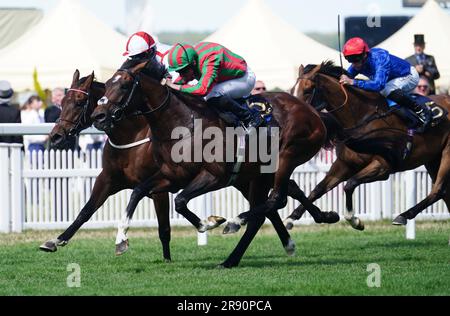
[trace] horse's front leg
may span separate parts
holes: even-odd
[[[364,230],[364,224],[359,218],[355,216],[352,197],[355,189],[361,184],[365,183],[369,183],[382,180],[388,180],[390,173],[390,166],[385,160],[380,158],[381,159],[375,159],[368,165],[354,176],[348,180],[344,188],[346,196],[346,206],[347,212],[345,218],[351,225],[355,229],[360,230]]]
[[[213,229],[217,227],[226,221],[225,218],[218,216],[210,216],[206,219],[202,220],[191,211],[187,207],[188,202],[192,199],[203,194],[216,190],[220,188],[219,182],[220,182],[218,177],[214,176],[205,170],[199,174],[179,193],[175,199],[175,210],[189,221],[200,232],[204,232]]]
[[[160,176],[156,175],[139,184],[139,185],[134,188],[129,201],[124,215],[121,221],[118,226],[118,231],[116,237],[116,255],[120,255],[124,253],[128,250],[129,244],[127,233],[132,218],[139,202],[146,196],[151,192],[163,192],[170,187],[170,181],[166,180],[161,180]]]
[[[40,249],[47,252],[55,252],[58,246],[65,246],[82,225],[90,219],[97,209],[101,207],[108,197],[120,191],[122,188],[114,185],[112,179],[105,170],[103,170],[96,179],[90,198],[86,204],[82,209],[73,223],[59,236],[55,239],[50,240],[41,245]]]

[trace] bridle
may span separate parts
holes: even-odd
[[[314,83],[314,89],[313,87],[312,95],[309,101],[310,104],[314,106],[314,100],[318,92],[319,88],[319,82],[317,74],[313,79],[301,76],[297,79],[297,83],[301,80],[306,80],[310,81]],[[338,111],[344,108],[348,103],[349,97],[348,98],[348,93],[345,88],[343,84],[339,84],[340,88],[344,95],[344,103],[336,108],[328,111],[328,113],[333,113]],[[319,111],[323,110],[326,106],[327,105],[325,105],[318,108],[316,109]]]
[[[125,101],[126,102],[119,102],[116,109],[113,111],[112,116],[113,120],[117,122],[125,118],[123,114],[125,109],[129,106],[135,94],[136,90],[140,84],[140,78],[139,74],[135,74],[128,69],[121,69],[123,68],[117,70],[117,73],[121,71],[127,73],[133,80],[133,85],[129,94]],[[153,109],[146,111],[137,110],[127,115],[126,117],[131,116],[135,116],[144,115],[144,116],[152,114],[162,109],[169,104],[170,96],[171,96],[171,92],[168,86],[166,84],[166,89],[167,93],[165,98],[161,104],[157,107]]]
[[[87,92],[79,89],[71,88],[67,90],[69,91],[68,92],[72,91],[81,93],[87,96],[86,102],[83,104],[81,114],[75,122],[70,120],[64,119],[60,117],[56,122],[57,123],[61,122],[59,121],[70,123],[72,126],[68,132],[67,136],[72,137],[77,136],[84,128],[86,124],[87,126],[88,121],[87,112],[90,100],[90,94]]]

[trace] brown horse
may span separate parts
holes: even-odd
[[[447,120],[423,134],[416,134],[412,140],[412,151],[405,156],[405,148],[411,139],[404,122],[387,107],[386,101],[381,95],[350,87],[341,86],[338,79],[342,73],[342,69],[328,62],[317,65],[309,65],[305,68],[300,67],[298,82],[292,91],[300,98],[310,99],[314,106],[325,105],[329,113],[321,113],[330,136],[336,135],[342,140],[337,142],[336,150],[338,158],[332,166],[325,179],[314,189],[309,198],[314,201],[343,181],[348,181],[345,187],[347,211],[350,215],[345,217],[351,221],[353,227],[363,229],[363,225],[353,214],[352,195],[356,187],[361,184],[387,179],[391,173],[413,169],[424,164],[433,181],[432,191],[424,200],[409,210],[401,214],[394,220],[393,224],[404,225],[408,219],[412,219],[420,212],[442,198],[450,211],[449,175],[450,171],[450,144],[449,140],[450,122]],[[432,96],[433,101],[449,110],[450,100],[449,96]],[[284,222],[291,228],[291,221],[299,218],[305,210],[298,208]]]
[[[48,241],[41,246],[41,250],[55,252],[58,246],[66,245],[76,232],[110,196],[124,189],[133,189],[141,182],[158,171],[153,159],[150,139],[151,135],[145,119],[139,116],[132,116],[118,123],[119,127],[127,130],[127,134],[119,133],[108,133],[109,140],[105,145],[102,158],[103,168],[96,180],[89,200],[83,208],[72,225],[55,240]],[[105,87],[103,83],[94,81],[94,73],[79,80],[79,71],[75,70],[71,87],[62,102],[62,113],[59,121],[50,133],[51,142],[57,147],[63,148],[70,138],[76,136],[84,129],[92,125],[90,116],[98,100],[104,95]],[[171,261],[170,246],[169,198],[167,192],[148,196],[153,199],[157,216],[159,237],[162,244],[164,260]],[[116,254],[120,255],[128,249],[128,239],[126,235],[128,227],[128,220],[118,226],[119,228],[116,241]],[[130,148],[124,149],[117,148],[131,143]]]
[[[117,127],[109,132],[109,140],[104,149],[103,162],[103,171],[97,179],[92,193],[91,200],[80,214],[73,226],[69,227],[68,231],[55,240],[50,240],[42,245],[41,249],[45,251],[56,251],[58,245],[65,245],[73,234],[79,229],[78,224],[86,222],[91,216],[90,212],[94,212],[104,203],[104,199],[114,193],[127,188],[134,188],[148,176],[155,172],[156,165],[153,159],[150,130],[145,119],[139,115],[131,115],[121,120]],[[103,83],[95,82],[93,74],[79,80],[79,72],[75,71],[73,82],[68,94],[63,100],[63,110],[59,121],[50,134],[51,142],[57,147],[64,148],[66,144],[70,142],[70,138],[77,136],[80,131],[92,125],[91,115],[98,100],[104,95],[105,87]],[[164,257],[169,260],[170,256],[169,248],[170,234],[168,197],[166,193],[153,195],[159,224],[159,234],[163,245]],[[128,238],[126,234],[129,226],[129,219],[125,217],[118,227],[116,242],[116,255],[123,254],[128,248]],[[273,221],[274,225],[288,254],[292,254],[295,250],[295,243],[283,231],[285,230],[281,221]],[[125,125],[128,132],[126,138],[118,134],[121,129]],[[294,197],[297,188],[295,183],[290,183],[290,192]],[[133,195],[132,204],[137,199],[138,193]],[[125,138],[134,142],[125,145]],[[99,193],[102,187],[105,193]],[[91,205],[97,206],[90,210]],[[249,197],[246,191],[244,196]]]
[[[279,140],[278,167],[275,172],[261,173],[261,161],[253,162],[244,161],[238,174],[233,175],[234,163],[223,160],[194,162],[185,160],[175,161],[172,156],[172,151],[175,144],[185,144],[190,152],[187,157],[191,158],[205,149],[204,143],[190,136],[198,131],[201,135],[207,128],[214,128],[226,136],[226,124],[218,118],[214,111],[206,106],[203,100],[174,91],[159,82],[164,78],[165,71],[153,63],[148,65],[144,62],[128,69],[119,69],[106,84],[105,96],[100,100],[92,116],[97,128],[107,130],[113,126],[115,121],[126,113],[136,111],[140,105],[146,105],[140,108],[147,120],[152,131],[155,159],[160,167],[159,174],[147,180],[142,186],[154,192],[176,191],[183,189],[175,200],[176,211],[183,215],[194,225],[198,224],[199,218],[188,209],[187,205],[190,200],[205,193],[223,188],[232,184],[243,193],[247,191],[251,205],[257,205],[248,212],[248,218],[252,217],[245,232],[236,248],[221,266],[226,267],[237,266],[251,241],[264,221],[264,215],[272,216],[281,222],[277,210],[286,204],[289,184],[289,178],[295,168],[315,155],[325,140],[325,128],[317,112],[307,104],[285,93],[271,93],[263,95],[274,105],[274,120],[283,122],[279,136],[274,136]],[[225,136],[220,142],[222,159],[227,151],[227,140]],[[186,134],[174,139],[172,133],[181,127]],[[312,205],[301,192],[301,200],[308,208]],[[201,119],[202,123],[200,127],[194,123],[196,119]],[[267,195],[273,185],[273,189],[268,198]]]

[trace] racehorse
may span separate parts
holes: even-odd
[[[176,211],[184,216],[195,226],[198,222],[198,217],[188,209],[187,205],[190,200],[205,193],[223,188],[232,184],[245,195],[246,191],[251,205],[258,205],[247,212],[248,224],[246,231],[232,253],[220,266],[227,268],[237,266],[250,243],[263,223],[266,215],[275,217],[281,222],[277,210],[286,204],[289,184],[289,178],[295,168],[313,157],[321,147],[325,139],[325,128],[317,112],[307,104],[286,93],[270,93],[263,95],[274,107],[274,119],[281,124],[279,136],[278,168],[273,173],[261,173],[261,161],[253,162],[243,161],[239,174],[233,174],[234,164],[224,160],[209,162],[202,160],[198,163],[183,160],[175,162],[171,155],[174,144],[180,142],[187,145],[192,159],[192,153],[203,153],[204,145],[202,141],[198,142],[191,135],[197,131],[202,133],[208,128],[216,128],[225,135],[226,125],[213,110],[207,107],[202,99],[189,96],[171,89],[162,83],[165,70],[154,62],[142,62],[132,67],[119,69],[106,83],[105,96],[100,99],[92,117],[95,121],[94,125],[99,129],[108,130],[127,113],[134,112],[139,109],[146,118],[152,132],[155,159],[160,167],[160,173],[142,183],[142,188],[151,192],[176,192],[183,188],[175,200]],[[171,137],[173,131],[182,126],[187,133],[177,138]],[[315,208],[300,191],[300,200],[308,209]],[[224,137],[218,145],[223,146],[221,153],[225,153],[227,141]],[[195,119],[201,119],[202,123],[200,127],[194,125]],[[268,197],[268,192],[273,187]]]
[[[300,66],[299,77],[292,91],[298,98],[309,99],[311,104],[316,107],[326,107],[329,113],[321,113],[329,133],[328,138],[338,137],[336,151],[338,158],[332,166],[325,179],[314,189],[309,198],[312,202],[347,179],[344,189],[346,194],[347,219],[351,221],[353,227],[363,229],[363,223],[353,215],[352,195],[357,185],[388,179],[389,175],[396,172],[414,169],[424,164],[433,181],[433,188],[427,197],[415,206],[394,218],[393,225],[405,225],[408,219],[412,219],[423,210],[442,198],[450,211],[449,175],[450,171],[450,144],[449,140],[450,122],[444,118],[443,122],[424,133],[413,136],[399,116],[395,115],[395,111],[387,107],[387,102],[380,94],[340,85],[339,78],[343,72],[342,68],[336,66],[331,62],[325,62],[319,65]],[[448,111],[450,107],[450,98],[446,96],[430,96],[433,101]],[[284,222],[290,229],[292,220],[300,218],[304,211],[300,206]]]
[[[82,224],[90,218],[89,212],[94,212],[102,205],[107,197],[123,189],[134,188],[147,177],[155,172],[156,165],[153,159],[149,126],[141,115],[131,115],[121,121],[127,121],[127,135],[123,137],[117,134],[124,123],[118,124],[118,129],[110,131],[109,138],[103,153],[103,171],[99,176],[94,186],[91,199],[85,208],[86,212],[81,212],[79,218],[76,223]],[[98,99],[104,94],[105,88],[104,84],[94,81],[94,73],[80,80],[78,70],[74,74],[73,82],[67,96],[63,100],[63,108],[60,119],[50,134],[51,143],[57,147],[64,148],[66,144],[70,142],[70,138],[77,136],[81,131],[93,124],[90,116]],[[159,224],[159,234],[163,246],[164,258],[170,261],[169,243],[170,239],[169,206],[167,193],[153,195]],[[116,240],[116,254],[119,255],[128,250],[128,238],[126,234],[129,227],[129,221],[126,217],[119,225]],[[65,245],[79,227],[71,226],[69,235],[59,237],[55,240],[50,240],[42,245],[41,249],[45,251],[56,251],[58,245]],[[284,228],[282,222],[273,221],[274,225],[288,254],[293,254],[295,245],[288,235],[283,234]],[[296,185],[294,181],[290,185],[290,194],[295,196]],[[125,138],[134,142],[124,145],[125,140],[119,138]],[[89,211],[89,205],[98,205]],[[98,195],[102,187],[104,193]]]
[[[55,240],[48,241],[41,246],[41,250],[55,252],[58,246],[65,246],[76,232],[110,196],[124,189],[132,189],[146,178],[158,171],[152,158],[151,135],[146,120],[139,116],[132,116],[118,123],[119,127],[127,130],[127,134],[117,133],[108,133],[109,139],[104,148],[102,159],[103,167],[101,172],[96,179],[89,201],[83,208],[72,225]],[[104,95],[105,85],[94,80],[94,73],[79,80],[79,70],[75,70],[71,87],[62,101],[62,112],[59,120],[50,133],[50,140],[55,147],[63,148],[70,140],[92,124],[90,116],[98,100]],[[158,231],[162,246],[164,260],[171,261],[170,246],[169,198],[167,193],[148,195],[153,199],[158,222]],[[129,221],[125,221],[119,225],[116,241],[116,255],[123,254],[128,248],[128,238],[126,234],[128,229]]]

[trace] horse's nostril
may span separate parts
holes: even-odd
[[[100,114],[96,114],[94,118],[95,121],[100,123],[105,121],[106,119],[106,114],[102,113],[98,113]]]

